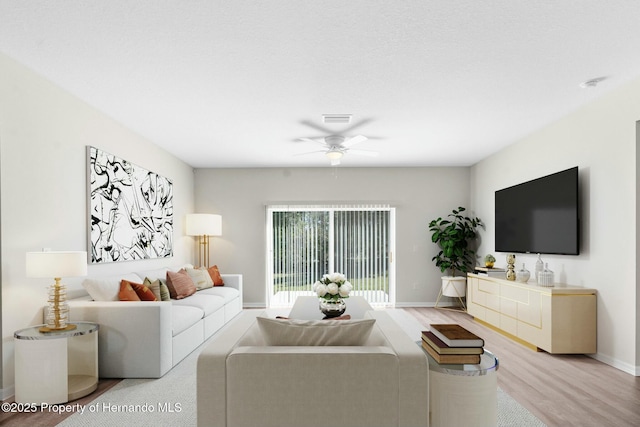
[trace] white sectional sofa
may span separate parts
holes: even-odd
[[[179,300],[161,301],[95,301],[89,295],[69,300],[69,321],[91,321],[99,324],[99,377],[104,378],[158,378],[162,376],[240,312],[243,305],[242,274],[223,274],[224,286],[217,286],[197,291],[194,295]],[[105,285],[119,288],[121,279],[142,284],[145,278],[153,280],[160,278],[165,279],[168,268],[97,278]]]
[[[375,324],[363,345],[267,345],[258,317],[269,317],[268,312],[248,309],[221,330],[200,353],[197,366],[197,425],[204,427],[301,427],[359,426],[366,427],[416,427],[429,425],[429,371],[427,359],[422,350],[387,313],[380,311],[367,311],[365,319],[375,319]]]

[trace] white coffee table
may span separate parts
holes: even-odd
[[[314,296],[299,296],[296,299],[288,317],[292,319],[309,320],[319,320],[324,318],[324,314],[319,310],[319,298]],[[352,319],[363,319],[366,311],[373,310],[370,304],[361,296],[353,296],[346,299],[345,298],[346,308],[344,315],[350,315]]]

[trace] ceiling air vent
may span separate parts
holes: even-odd
[[[350,114],[324,114],[322,115],[323,119],[323,123],[328,124],[349,124],[351,121],[352,115]]]

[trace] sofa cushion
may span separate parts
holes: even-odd
[[[181,299],[189,296],[195,293],[196,289],[195,285],[190,277],[184,269],[177,272],[167,271],[166,276],[166,283],[172,299]]]
[[[141,301],[131,284],[133,283],[126,280],[122,280],[120,284],[120,289],[118,295],[119,301]]]
[[[84,288],[94,301],[118,301],[119,299],[120,284],[122,279],[134,282],[138,282],[142,280],[136,274],[130,273],[131,274],[126,274],[102,277],[103,278],[87,278],[83,280],[82,285]]]
[[[201,309],[191,306],[185,306],[172,304],[171,314],[172,332],[172,336],[176,336],[202,320],[203,312]]]
[[[213,280],[208,272],[206,268],[185,268],[186,272],[188,273],[195,285],[197,290],[200,290],[210,288],[214,286]]]
[[[341,320],[309,320],[275,319],[264,317],[258,317],[257,321],[266,345],[271,346],[360,346],[365,344],[375,323],[375,319]]]
[[[197,308],[202,311],[204,317],[208,316],[212,313],[224,307],[226,301],[221,297],[213,295],[207,295],[198,293],[187,298],[172,301],[172,304],[176,306],[188,306]]]
[[[214,265],[208,269],[208,273],[209,273],[212,279],[214,287],[215,286],[224,286],[224,282],[219,271],[218,265]]]
[[[199,291],[198,290],[198,294],[211,295],[215,295],[224,298],[225,304],[230,301],[234,299],[239,297],[239,290],[231,287],[217,286]]]

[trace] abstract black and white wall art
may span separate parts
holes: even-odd
[[[173,256],[173,188],[172,181],[168,179],[94,147],[88,147],[88,161],[90,237],[90,263],[103,263],[167,257]]]

